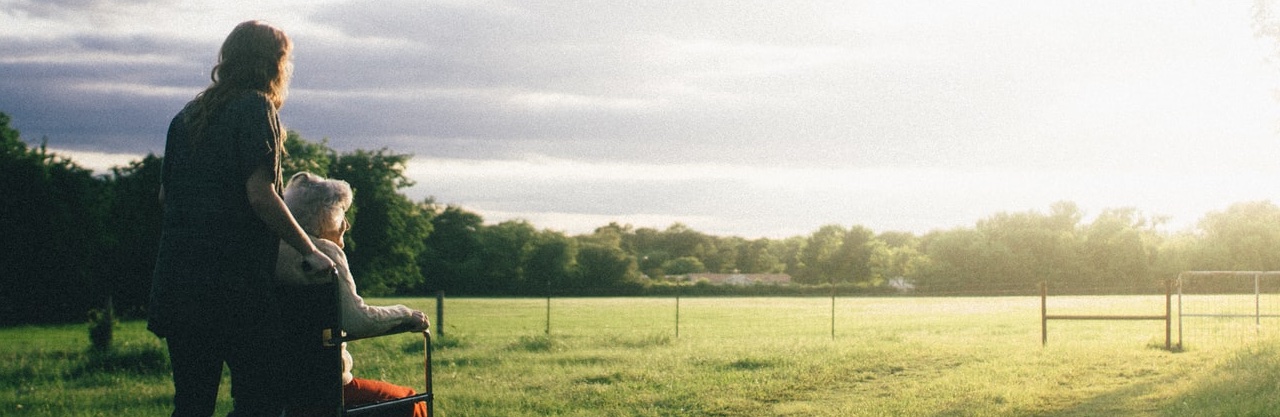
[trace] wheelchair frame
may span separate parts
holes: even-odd
[[[359,337],[347,336],[343,329],[340,304],[341,286],[337,283],[338,275],[335,270],[329,282],[303,285],[289,285],[278,287],[276,293],[282,305],[282,317],[285,328],[282,348],[288,353],[290,364],[282,370],[282,378],[287,385],[296,389],[287,396],[288,403],[314,405],[332,410],[325,415],[344,417],[370,415],[391,408],[400,407],[419,402],[425,402],[428,416],[434,416],[432,376],[432,347],[430,330],[422,332],[424,348],[424,391],[411,396],[346,408],[343,393],[341,344],[347,342],[409,332],[412,326],[402,325],[382,334]]]

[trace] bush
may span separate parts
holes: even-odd
[[[114,329],[118,322],[113,312],[110,302],[105,310],[95,309],[90,310],[88,314],[88,324],[89,336],[92,348],[97,351],[106,351],[111,349],[113,337]]]

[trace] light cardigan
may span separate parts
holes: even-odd
[[[339,276],[339,284],[340,306],[344,330],[348,336],[363,337],[381,334],[401,324],[412,320],[413,310],[403,305],[397,305],[384,307],[367,305],[357,291],[345,254],[341,248],[331,241],[313,236],[309,236],[316,247],[335,263]],[[300,285],[321,283],[330,278],[327,274],[306,274],[302,270],[303,255],[284,242],[281,242],[276,267],[277,278],[280,285]],[[343,342],[342,347],[344,386],[353,379],[352,371],[353,361]]]

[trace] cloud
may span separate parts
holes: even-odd
[[[808,99],[807,93],[789,87],[793,75],[842,60],[840,47],[824,44],[816,35],[794,36],[798,24],[776,26],[777,8],[758,5],[736,5],[728,17],[714,5],[691,8],[674,4],[642,6],[613,5],[597,8],[557,3],[467,4],[433,4],[394,2],[378,9],[342,3],[313,15],[316,21],[336,28],[337,33],[310,52],[300,52],[297,85],[341,103],[350,90],[351,107],[392,112],[392,123],[374,127],[373,136],[444,138],[486,137],[485,150],[495,141],[507,147],[534,147],[528,152],[566,154],[563,152],[606,153],[629,142],[665,142],[668,147],[682,146],[694,139],[718,143],[750,139],[757,129],[773,125],[761,119],[777,115],[779,104],[791,106]],[[370,86],[418,98],[377,98],[364,94]],[[722,155],[694,150],[684,160],[713,159]],[[338,79],[335,74],[362,73],[360,78]],[[788,102],[756,98],[771,94]],[[613,152],[613,157],[628,158],[629,152]],[[789,44],[796,39],[812,43]],[[432,93],[447,91],[447,98]]]
[[[25,14],[40,18],[55,19],[76,19],[104,13],[112,13],[122,8],[146,4],[169,3],[173,2],[161,0],[27,0],[10,0],[3,2],[10,13]]]
[[[296,42],[296,71],[290,99],[282,113],[286,126],[341,150],[387,148],[448,169],[414,169],[415,196],[430,194],[501,216],[529,216],[559,223],[577,219],[675,219],[730,233],[773,234],[832,222],[911,230],[956,225],[1002,210],[1042,208],[1057,200],[1075,200],[1083,206],[1208,207],[1207,201],[1271,196],[1262,182],[1280,156],[1275,140],[1277,122],[1275,46],[1255,37],[1249,5],[1206,2],[1172,4],[1001,1],[929,2],[736,1],[582,2],[550,1],[239,1],[215,8],[187,1],[54,1],[0,0],[0,107],[29,140],[46,137],[59,149],[136,154],[159,150],[171,115],[205,86],[221,38],[239,21],[259,17],[282,26]],[[1199,178],[1243,185],[1239,188],[1215,186]]]

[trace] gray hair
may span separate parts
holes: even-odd
[[[351,206],[353,199],[353,192],[349,184],[344,181],[324,178],[308,172],[299,172],[290,178],[283,195],[283,200],[301,227],[309,234],[317,236],[340,227],[346,211]]]

